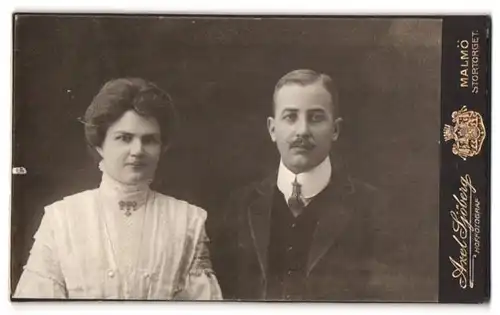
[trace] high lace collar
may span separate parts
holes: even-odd
[[[127,185],[120,182],[111,177],[105,170],[106,169],[102,168],[102,177],[99,189],[102,195],[106,197],[107,200],[111,201],[116,202],[117,206],[120,202],[135,202],[138,207],[142,206],[145,202],[150,191],[149,182],[142,182],[138,184],[132,185]]]

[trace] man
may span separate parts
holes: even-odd
[[[332,160],[336,155],[332,146],[339,138],[342,120],[339,114],[338,94],[330,76],[310,70],[295,70],[282,77],[277,83],[274,93],[274,114],[267,121],[270,136],[282,157],[277,171],[263,181],[245,188],[233,196],[229,203],[223,232],[214,244],[216,271],[220,279],[224,297],[230,299],[257,300],[357,300],[375,298],[370,292],[372,239],[369,228],[374,189],[349,177]]]

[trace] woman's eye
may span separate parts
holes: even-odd
[[[159,143],[159,140],[157,138],[153,137],[146,137],[148,138],[144,138],[143,142],[145,143],[143,144],[155,144]]]
[[[132,139],[133,138],[129,135],[121,135],[117,137],[117,140],[119,140],[127,143],[131,141]]]

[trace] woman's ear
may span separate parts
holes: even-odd
[[[100,147],[95,147],[95,149],[101,157],[102,158],[104,158],[103,151],[104,150]]]

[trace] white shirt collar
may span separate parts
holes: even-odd
[[[324,161],[311,170],[296,175],[287,168],[281,159],[278,173],[277,182],[278,189],[282,192],[286,201],[291,196],[293,188],[292,184],[297,176],[297,180],[301,185],[302,196],[306,199],[310,199],[320,193],[328,184],[330,180],[332,169],[329,156],[327,156]]]

